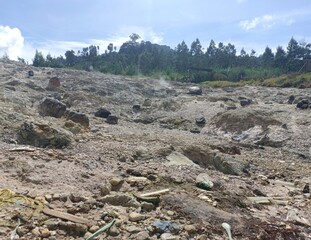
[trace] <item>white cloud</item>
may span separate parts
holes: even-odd
[[[273,14],[271,15],[267,14],[262,16],[256,17],[250,20],[246,20],[242,21],[239,22],[239,26],[243,29],[247,31],[260,27],[265,28],[263,29],[268,29],[274,26],[274,25],[281,24],[289,26],[293,24],[296,20],[296,18],[297,18],[310,14],[310,11],[306,10],[297,10],[289,13],[283,14]]]
[[[21,56],[22,50],[24,46],[24,38],[22,35],[21,31],[17,28],[11,28],[8,26],[4,26],[0,25],[0,56],[7,54],[10,59],[17,60],[17,57]]]
[[[36,49],[41,52],[45,55],[50,54],[54,57],[62,55],[63,57],[67,50],[73,50],[77,53],[78,50],[82,50],[82,48],[87,47],[91,45],[100,46],[99,52],[102,53],[106,50],[108,45],[112,42],[115,47],[120,48],[122,44],[130,39],[129,37],[132,33],[136,33],[142,38],[138,40],[150,41],[153,43],[161,43],[163,40],[161,34],[156,33],[150,28],[145,28],[132,26],[130,27],[122,27],[116,34],[106,38],[102,39],[89,39],[85,41],[60,41],[50,40],[43,42],[27,42],[21,52],[21,56],[30,63],[32,63],[32,60],[35,54]]]

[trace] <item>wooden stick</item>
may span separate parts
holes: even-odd
[[[19,147],[11,149],[8,151],[13,152],[19,152],[24,151],[29,152],[33,152],[37,149],[26,147]]]
[[[93,221],[70,214],[54,210],[46,208],[45,207],[42,211],[44,214],[55,217],[59,218],[73,222],[78,223],[90,225],[89,224],[93,225]]]
[[[140,197],[147,197],[159,195],[167,193],[171,190],[169,189],[165,189],[161,190],[148,193],[140,194]]]

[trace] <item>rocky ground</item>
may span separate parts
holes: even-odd
[[[7,239],[174,239],[231,239],[226,230],[229,226],[233,239],[311,239],[311,211],[309,187],[311,180],[311,126],[310,89],[272,88],[253,86],[238,88],[224,88],[196,87],[186,83],[168,82],[162,79],[129,78],[98,73],[63,69],[38,68],[11,61],[0,63],[0,217],[0,239]],[[95,237],[93,233],[110,223],[108,227]]]

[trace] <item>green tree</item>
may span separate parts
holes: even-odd
[[[73,66],[75,64],[76,60],[75,52],[72,50],[68,51],[65,52],[66,61],[66,65],[69,66]]]
[[[177,70],[181,72],[185,72],[188,70],[189,64],[189,49],[187,45],[184,40],[179,44],[178,44],[175,50],[176,52],[176,66]]]
[[[202,47],[202,46],[199,39],[197,38],[196,40],[192,42],[190,50],[190,54],[193,56],[199,56],[203,54]]]
[[[113,47],[113,43],[110,43],[107,47],[107,48],[110,54],[112,52],[114,48]]]
[[[136,42],[137,40],[141,38],[137,33],[133,33],[128,37],[130,37],[130,41],[132,42]]]
[[[43,67],[47,64],[46,63],[45,59],[42,53],[37,50],[36,51],[33,61],[33,66],[38,67]]]
[[[274,54],[273,54],[271,49],[267,46],[265,49],[265,50],[261,58],[262,58],[262,62],[264,67],[272,67],[274,59]]]
[[[274,66],[278,68],[285,68],[286,64],[286,53],[284,49],[283,50],[282,46],[278,46],[276,50],[276,52],[274,58]]]

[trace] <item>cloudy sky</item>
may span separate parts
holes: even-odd
[[[192,41],[198,37],[206,50],[211,39],[217,42],[233,43],[239,52],[243,46],[249,53],[251,49],[255,49],[259,55],[267,45],[274,50],[279,45],[285,47],[292,36],[299,41],[311,42],[311,0],[185,0],[36,0],[1,0],[0,17],[0,56],[6,53],[11,59],[24,58],[31,63],[36,49],[45,54],[49,53],[53,56],[64,55],[65,51],[72,49],[76,51],[92,44],[98,45],[103,52],[111,41],[116,47],[128,40],[131,33],[138,33],[143,40],[170,46],[174,48],[184,39],[189,47]]]

